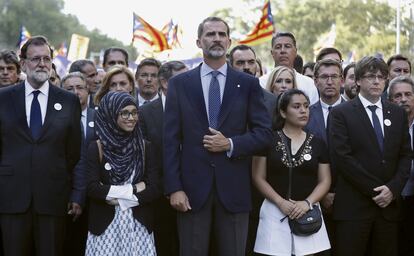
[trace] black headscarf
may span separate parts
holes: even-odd
[[[135,99],[127,93],[123,92],[108,92],[101,100],[96,115],[96,133],[103,146],[103,155],[105,159],[110,165],[109,175],[113,185],[121,185],[128,181],[134,172],[134,176],[131,182],[134,184],[141,180],[143,174],[144,148],[142,136],[137,122],[135,129],[131,132],[125,132],[118,126],[117,121],[120,111],[127,106],[132,105],[138,107]]]

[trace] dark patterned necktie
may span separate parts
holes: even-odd
[[[220,112],[221,101],[220,92],[220,88],[219,83],[217,77],[220,73],[219,71],[212,71],[211,74],[212,76],[209,88],[209,119],[210,127],[217,129],[219,112]]]
[[[370,105],[372,106],[368,106],[368,107],[371,112],[372,116],[373,126],[377,139],[381,152],[383,152],[383,148],[384,140],[382,131],[379,119],[376,113],[376,110],[377,106],[375,105]]]
[[[32,136],[35,140],[39,138],[42,125],[42,118],[41,113],[40,104],[38,100],[38,96],[40,92],[39,90],[35,90],[37,91],[33,91],[33,99],[31,104],[30,119],[30,128]]]

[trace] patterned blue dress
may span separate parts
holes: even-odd
[[[115,211],[115,216],[112,222],[104,232],[98,236],[94,235],[89,232],[88,235],[86,249],[86,256],[156,256],[153,233],[149,234],[147,229],[133,217],[132,209],[130,208],[124,211],[121,210],[119,206],[116,206]]]

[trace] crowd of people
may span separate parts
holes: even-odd
[[[75,60],[66,75],[60,78],[54,69],[52,49],[44,36],[33,36],[22,46],[19,58],[12,50],[1,50],[0,55],[0,193],[1,255],[12,256],[86,255],[90,256],[119,255],[201,256],[214,255],[224,256],[267,255],[414,256],[414,173],[412,169],[414,125],[414,82],[411,77],[411,61],[403,55],[392,55],[387,62],[377,56],[366,56],[344,67],[341,52],[334,48],[323,48],[314,61],[296,67],[297,52],[296,39],[291,32],[279,32],[272,37],[270,51],[276,66],[265,74],[253,48],[246,45],[237,45],[231,49],[230,29],[225,20],[209,16],[198,27],[196,44],[203,52],[203,63],[190,71],[183,62],[174,60],[163,63],[153,58],[142,59],[134,74],[128,67],[128,54],[122,47],[105,49],[102,70],[98,70],[92,60]],[[310,223],[317,223],[317,227],[299,232],[300,228]]]

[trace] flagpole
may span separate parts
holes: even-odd
[[[399,54],[400,52],[400,17],[401,19],[400,8],[401,0],[398,0],[397,9],[397,17],[396,34],[396,54]]]

